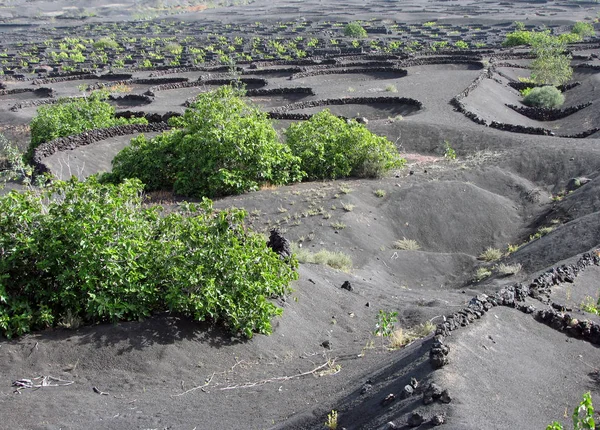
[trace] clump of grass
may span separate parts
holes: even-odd
[[[352,192],[353,191],[349,186],[345,185],[341,185],[339,188],[339,191],[344,194],[348,194]]]
[[[341,252],[334,252],[323,249],[315,253],[309,250],[301,248],[294,244],[293,243],[292,249],[297,258],[300,263],[308,263],[326,265],[335,269],[343,271],[349,271],[352,267],[352,260],[350,256]]]
[[[393,92],[396,93],[398,91],[396,86],[392,84],[390,84],[385,87],[385,91],[389,92]]]
[[[479,267],[476,272],[475,275],[475,281],[479,282],[485,279],[490,276],[491,276],[492,272],[487,268],[483,267]]]
[[[386,196],[386,191],[382,189],[379,189],[374,191],[375,196],[382,198]]]
[[[343,207],[344,211],[349,212],[353,211],[355,205],[351,204],[342,204],[342,209]]]
[[[404,238],[396,241],[392,244],[393,249],[402,250],[419,250],[420,246],[416,241],[412,239],[408,239],[404,237]]]
[[[499,274],[506,275],[513,275],[519,273],[522,268],[521,264],[515,264],[509,265],[502,263],[498,265],[497,269]]]
[[[402,347],[407,345],[417,339],[425,337],[431,333],[436,329],[436,325],[430,321],[426,322],[410,329],[405,330],[401,328],[394,330],[390,338],[390,349],[398,349]]]
[[[334,230],[341,230],[345,228],[346,228],[346,226],[345,224],[340,222],[335,222],[337,223],[332,223],[331,226]]]
[[[486,250],[479,255],[479,259],[483,260],[488,262],[497,260],[501,258],[503,254],[501,250],[494,248],[488,247]]]

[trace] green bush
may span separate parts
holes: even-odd
[[[344,28],[344,35],[349,37],[362,38],[366,37],[367,33],[360,23],[356,22],[352,22],[347,24]]]
[[[595,35],[595,32],[593,24],[589,23],[581,22],[577,22],[573,27],[571,31],[572,34],[576,34],[577,35],[582,39],[586,37],[590,37]]]
[[[523,98],[523,103],[529,106],[547,108],[556,108],[560,106],[564,103],[564,95],[554,86],[535,87]]]
[[[551,36],[548,31],[538,33],[531,43],[532,51],[536,58],[532,62],[530,66],[531,70],[531,77],[533,81],[538,84],[549,85],[558,85],[563,84],[570,80],[572,75],[571,60],[571,56],[566,53],[566,42],[558,36]]]
[[[28,153],[30,157],[34,149],[42,143],[61,137],[78,134],[90,129],[103,128],[119,125],[133,123],[147,124],[147,120],[143,118],[115,118],[115,108],[105,101],[109,94],[105,91],[95,91],[87,97],[75,99],[60,99],[56,104],[39,107],[36,115],[31,122],[31,141]]]
[[[279,142],[276,132],[266,114],[242,99],[243,91],[225,85],[214,91],[201,94],[181,118],[172,118],[171,124],[179,128],[149,140],[142,136],[135,139],[113,159],[113,171],[102,178],[109,182],[118,182],[126,178],[137,178],[146,184],[146,190],[171,189],[180,196],[209,197],[231,195],[257,189],[263,184],[284,184],[301,180],[303,176],[299,168],[300,160],[292,154],[288,147]]]
[[[373,134],[365,126],[354,121],[347,121],[331,114],[329,110],[324,110],[312,116],[310,120],[291,125],[285,132],[286,140],[293,154],[301,159],[301,169],[306,173],[309,180],[332,179],[348,177],[378,177],[391,169],[403,166],[405,160],[400,157],[394,144],[384,137]]]
[[[111,38],[106,37],[100,39],[93,43],[93,47],[97,49],[115,49],[119,48],[119,43],[113,39]]]
[[[535,32],[532,31],[520,30],[519,29],[507,34],[505,39],[502,44],[504,47],[508,47],[524,45],[530,45],[532,40],[534,37]]]
[[[88,323],[123,320],[135,320],[146,317],[154,312],[169,311],[202,320],[208,319],[224,323],[231,332],[251,337],[253,333],[270,333],[270,318],[283,312],[267,299],[287,293],[290,282],[297,277],[295,260],[284,261],[267,247],[262,237],[247,230],[244,225],[245,211],[234,209],[216,212],[208,199],[199,205],[183,204],[182,212],[163,214],[160,208],[142,205],[142,185],[138,180],[127,181],[117,186],[101,184],[93,177],[82,183],[74,179],[67,182],[56,181],[42,193],[31,191],[13,192],[0,198],[0,334],[10,337],[48,326],[66,325],[69,320],[80,319]]]

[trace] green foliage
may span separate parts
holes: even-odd
[[[61,137],[78,134],[91,129],[102,128],[131,123],[147,123],[146,118],[115,118],[115,108],[105,101],[109,94],[104,91],[95,91],[87,97],[75,99],[62,99],[53,105],[39,107],[37,114],[31,122],[31,141],[29,149],[29,156],[33,150],[42,143]]]
[[[377,316],[377,320],[376,327],[374,333],[377,336],[387,337],[391,337],[394,331],[395,325],[397,321],[398,312],[386,312],[380,309]]]
[[[211,92],[201,94],[181,118],[172,118],[172,125],[181,127],[149,140],[142,136],[135,139],[113,159],[113,173],[106,174],[103,179],[110,182],[117,182],[127,178],[137,178],[146,184],[146,190],[171,189],[180,196],[208,197],[231,195],[257,189],[263,184],[284,184],[301,180],[303,175],[299,168],[300,160],[292,154],[288,147],[279,142],[276,132],[266,114],[242,100],[243,91],[226,86]]]
[[[93,47],[97,49],[115,49],[119,48],[119,43],[117,42],[113,39],[107,37],[103,38],[102,38],[97,41],[93,43]]]
[[[344,28],[344,35],[349,37],[362,38],[366,37],[367,36],[367,32],[366,31],[359,22],[349,22]]]
[[[531,77],[533,81],[538,84],[549,85],[559,85],[564,83],[571,79],[572,73],[572,69],[570,63],[571,59],[570,55],[566,54],[566,42],[559,37],[551,35],[547,32],[536,33],[536,37],[531,41],[532,51],[536,58],[532,62],[530,66],[531,70]]]
[[[253,333],[270,333],[270,318],[283,312],[267,299],[287,293],[289,282],[297,277],[294,260],[284,261],[269,249],[261,236],[247,231],[244,225],[245,211],[234,209],[216,212],[208,199],[199,205],[184,204],[181,212],[161,214],[161,208],[142,205],[142,185],[138,180],[127,181],[117,186],[100,184],[93,176],[84,183],[73,179],[67,182],[57,181],[41,192],[12,192],[0,198],[0,333],[7,337],[58,324],[67,325],[67,320],[80,319],[87,323],[141,319],[155,312],[169,311],[202,320],[222,321],[232,332],[251,337]]]
[[[524,98],[523,103],[529,106],[548,108],[556,108],[560,106],[564,103],[564,96],[555,86],[545,86],[539,87],[532,88]]]
[[[581,309],[585,311],[593,314],[600,315],[600,297],[596,300],[590,296],[586,296],[586,297],[581,305]]]
[[[337,117],[328,110],[324,110],[312,116],[310,120],[291,125],[285,132],[286,140],[293,154],[301,159],[301,169],[306,172],[308,180],[333,179],[347,177],[377,177],[394,168],[403,166],[405,160],[400,157],[394,145],[387,138],[373,134],[365,126],[354,121],[347,121]]]
[[[457,156],[455,149],[451,147],[449,140],[445,140],[444,143],[444,158],[448,159],[449,160],[454,160],[458,157]]]
[[[460,40],[456,42],[455,41],[454,46],[460,49],[468,49],[469,46],[468,43]]]
[[[594,430],[596,427],[594,417],[594,410],[590,392],[583,394],[583,399],[578,406],[575,407],[572,416],[574,430]],[[556,421],[547,426],[546,430],[563,430],[564,428],[560,422]]]
[[[582,39],[586,37],[591,37],[595,35],[595,32],[593,24],[589,23],[581,22],[577,22],[573,27],[571,31],[571,33],[577,35]]]
[[[504,47],[508,47],[524,45],[530,45],[535,33],[536,32],[523,30],[521,29],[516,30],[507,34],[505,39],[502,44]]]
[[[520,91],[521,95],[524,97],[528,96],[533,89],[535,87],[527,87],[529,88],[525,88],[521,90]]]

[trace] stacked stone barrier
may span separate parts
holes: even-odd
[[[508,104],[506,106],[519,113],[531,119],[539,121],[553,121],[565,118],[583,109],[592,105],[592,102],[589,102],[563,109],[552,109],[537,107],[520,106]]]
[[[407,76],[408,72],[404,69],[393,67],[374,67],[370,68],[341,68],[327,69],[313,70],[294,74],[288,79],[296,79],[314,76],[328,75],[331,74],[351,74],[370,73],[383,72],[392,73],[399,77],[403,77]]]
[[[545,85],[539,84],[520,82],[512,81],[507,84],[511,87],[519,91],[526,90],[524,89],[535,87],[541,87]],[[576,81],[566,84],[557,86],[557,89],[562,92],[567,91],[581,85],[582,82]]]
[[[84,80],[99,79],[98,75],[92,74],[82,74],[80,75],[73,75],[57,77],[52,78],[34,79],[32,82],[33,85],[45,85],[55,83],[71,81],[78,80]]]
[[[49,168],[44,164],[44,158],[61,151],[72,150],[78,147],[92,144],[110,138],[133,134],[165,131],[171,127],[165,122],[160,123],[140,124],[133,124],[121,125],[107,128],[91,130],[80,134],[60,138],[47,142],[41,144],[33,151],[32,164],[37,173],[43,173],[50,172]]]
[[[593,344],[600,345],[600,324],[586,319],[579,320],[566,313],[566,307],[556,303],[551,303],[550,296],[552,287],[564,283],[573,283],[578,275],[589,266],[600,266],[600,250],[583,254],[575,264],[563,265],[551,269],[539,275],[529,285],[517,284],[504,288],[491,295],[480,294],[472,298],[466,307],[444,318],[444,322],[437,325],[434,338],[430,352],[430,363],[435,369],[440,368],[448,363],[450,349],[445,343],[445,338],[459,328],[468,326],[476,320],[481,318],[491,309],[497,306],[507,306],[528,314],[532,314],[535,319],[554,328],[574,337],[583,339]],[[533,306],[523,303],[528,296],[540,301],[545,305],[552,305],[546,309],[538,310]]]
[[[302,101],[282,106],[273,110],[269,114],[269,115],[290,113],[290,111],[298,110],[308,108],[335,105],[358,104],[388,103],[391,104],[402,104],[414,106],[418,109],[422,109],[422,103],[415,99],[403,97],[351,97],[347,98],[340,98]]]
[[[524,134],[538,135],[551,136],[555,136],[555,133],[551,130],[540,127],[534,127],[503,123],[495,121],[491,121],[489,127],[505,131]]]
[[[492,69],[484,69],[484,71],[462,92],[456,96],[451,99],[450,104],[454,107],[456,111],[461,113],[474,122],[481,125],[488,125],[486,120],[480,117],[476,114],[468,110],[462,101],[465,98],[474,90],[480,85],[484,78],[492,78]]]

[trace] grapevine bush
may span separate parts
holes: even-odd
[[[29,149],[30,157],[34,149],[42,143],[61,137],[78,134],[90,129],[103,128],[124,124],[137,123],[146,124],[147,120],[143,118],[115,118],[115,108],[106,102],[109,93],[105,91],[96,91],[85,97],[74,99],[59,99],[57,104],[39,107],[36,115],[31,122],[31,141]]]
[[[523,103],[529,106],[548,108],[556,108],[562,105],[565,99],[564,95],[554,86],[544,86],[542,87],[534,87],[524,96]]]
[[[237,209],[215,211],[208,199],[197,205],[185,204],[180,212],[164,214],[160,208],[142,205],[142,184],[137,180],[126,180],[120,185],[101,184],[94,176],[85,181],[56,181],[42,191],[12,192],[0,198],[0,334],[10,338],[39,328],[68,324],[69,320],[78,319],[86,323],[140,319],[160,311],[169,311],[202,320],[207,319],[225,324],[231,332],[249,337],[256,333],[270,333],[270,319],[283,311],[268,299],[287,293],[291,281],[297,278],[295,259],[283,260],[267,247],[263,237],[244,229],[245,212]]]
[[[333,179],[347,177],[377,177],[393,168],[401,167],[406,161],[400,157],[394,144],[384,137],[373,134],[363,125],[353,120],[347,121],[334,115],[328,110],[324,110],[312,116],[310,120],[291,125],[285,132],[286,140],[293,154],[301,159],[301,169],[306,172],[308,180]]]
[[[243,91],[229,86],[224,86],[214,91],[201,94],[181,118],[171,118],[171,124],[178,128],[150,140],[142,136],[135,139],[114,158],[112,172],[104,176],[105,181],[117,182],[127,178],[137,178],[146,184],[146,190],[169,189],[180,195],[198,197],[212,197],[238,194],[257,189],[263,184],[283,184],[300,181],[304,176],[299,168],[300,160],[292,154],[287,146],[279,142],[277,134],[266,114],[242,99]]]

